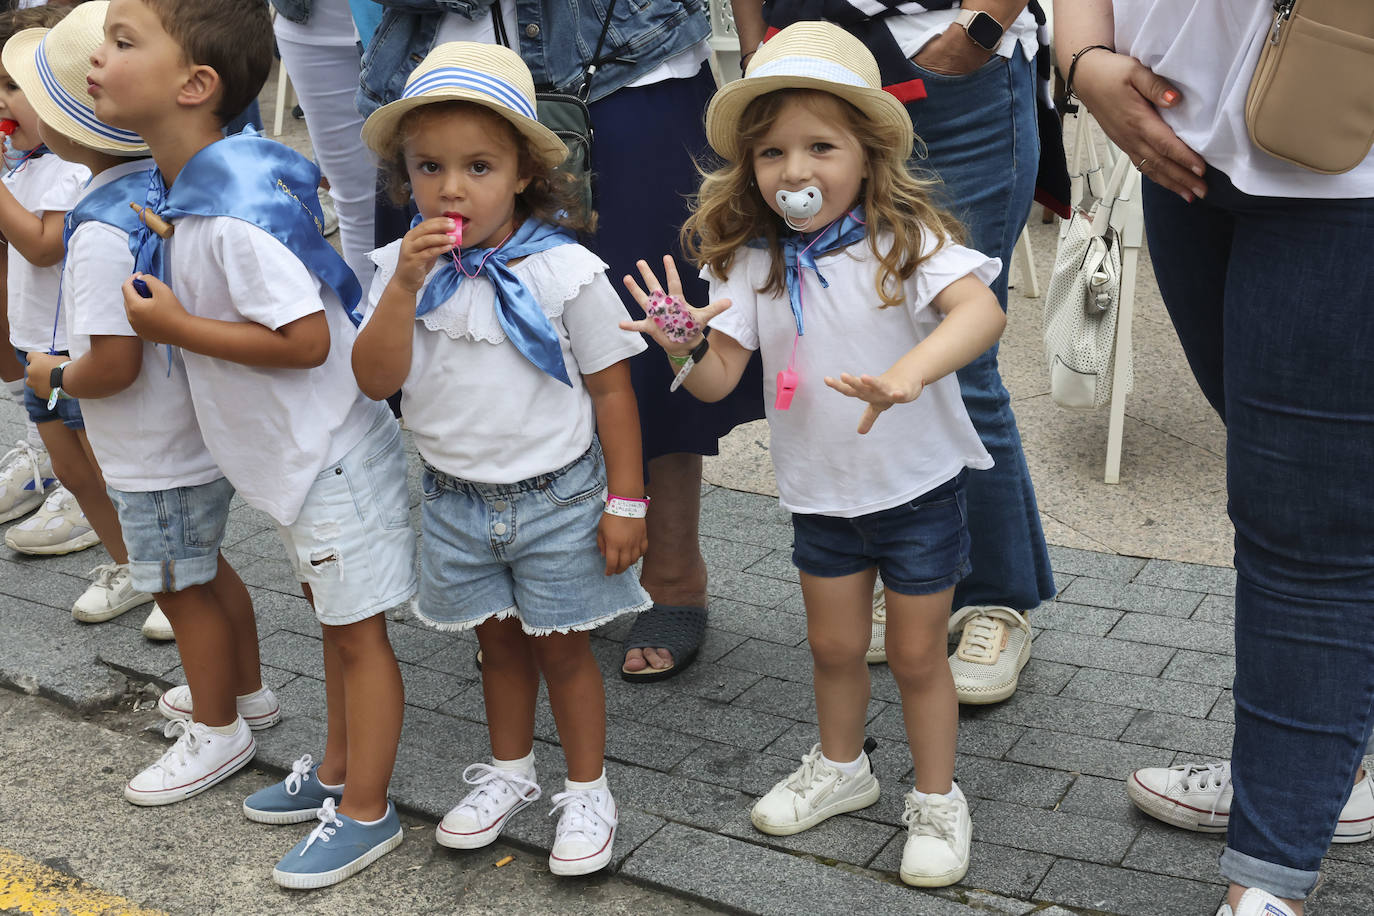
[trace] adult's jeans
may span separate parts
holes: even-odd
[[[1193,372],[1227,427],[1228,510],[1235,528],[1236,606],[1235,734],[1232,753],[1233,807],[1220,871],[1228,880],[1293,899],[1309,894],[1374,726],[1374,484],[1369,476],[1374,454],[1374,201],[1261,198],[1239,192],[1225,175],[1211,169],[1206,176],[1208,195],[1191,205],[1146,179],[1143,197],[1148,239],[1159,287]]]
[[[922,79],[928,97],[906,104],[917,133],[917,156],[924,144],[927,158],[914,160],[915,168],[935,172],[947,187],[945,205],[968,226],[970,246],[1002,260],[1002,270],[993,288],[1004,311],[1007,307],[1008,275],[1012,254],[1033,202],[1039,150],[1033,64],[1017,51],[1009,60],[996,56],[974,73],[948,77],[909,63],[911,79]],[[998,370],[996,345],[958,372],[963,399],[974,426],[996,464],[993,469],[970,474],[967,489],[972,572],[955,590],[954,607],[991,603],[1026,611],[1055,596],[1053,578],[1032,484],[1010,400]]]

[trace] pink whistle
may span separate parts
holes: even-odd
[[[777,391],[774,405],[776,410],[788,410],[790,406],[799,383],[799,376],[794,370],[787,368],[780,371],[777,375]]]
[[[456,213],[445,213],[444,215],[455,222],[455,228],[447,233],[454,246],[461,249],[464,227],[467,219]]]
[[[676,297],[667,295],[660,289],[653,292],[644,307],[646,313],[673,343],[685,343],[698,336],[700,329],[684,302]]]
[[[13,133],[19,126],[16,120],[7,118],[0,121],[0,137],[7,137]]]

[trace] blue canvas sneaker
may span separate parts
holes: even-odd
[[[335,884],[357,873],[401,843],[404,831],[393,804],[389,802],[386,815],[376,823],[364,824],[337,812],[333,797],[324,799],[318,818],[320,823],[279,861],[272,874],[273,879],[279,886],[295,889],[313,889]]]
[[[307,822],[317,818],[326,799],[332,799],[336,805],[341,801],[342,786],[329,788],[322,785],[317,775],[318,765],[313,764],[312,755],[306,754],[293,763],[291,771],[283,781],[253,793],[243,803],[243,812],[249,820],[260,823],[281,825]]]

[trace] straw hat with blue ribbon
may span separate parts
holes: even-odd
[[[466,101],[482,106],[505,118],[529,141],[539,158],[552,168],[561,164],[567,156],[567,148],[553,132],[538,121],[534,84],[530,72],[518,54],[500,45],[470,42],[449,42],[434,47],[408,78],[401,98],[374,111],[367,119],[362,130],[363,141],[373,150],[384,155],[394,147],[402,117],[420,106],[445,101]]]
[[[104,20],[109,3],[105,0],[90,0],[79,5],[51,29],[36,28],[20,31],[5,43],[0,58],[7,73],[24,92],[28,102],[42,121],[61,135],[86,148],[116,155],[139,155],[147,153],[148,147],[138,134],[106,124],[95,116],[87,89],[91,55],[103,41]]]
[[[766,41],[752,57],[743,78],[726,84],[713,96],[706,114],[707,139],[714,150],[727,160],[738,161],[748,152],[740,147],[739,123],[748,105],[763,94],[789,89],[810,89],[828,92],[855,106],[887,136],[890,150],[904,160],[911,155],[914,131],[910,117],[900,100],[883,90],[877,61],[861,41],[840,27],[829,23],[808,21],[791,24]]]

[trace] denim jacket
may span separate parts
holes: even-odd
[[[645,74],[679,52],[690,49],[708,36],[710,28],[703,0],[616,0],[601,57],[602,62],[592,83],[591,101],[596,101]],[[442,14],[452,12],[474,20],[491,14],[492,0],[378,0],[387,9],[364,56],[357,108],[365,117],[382,104],[400,98],[408,75],[431,49]],[[580,87],[582,75],[595,49],[604,21],[606,0],[515,0],[518,23],[519,53],[531,71],[537,89],[575,92]]]
[[[276,8],[279,14],[291,21],[297,23],[305,23],[309,17],[312,5],[312,0],[270,0],[272,6]]]

